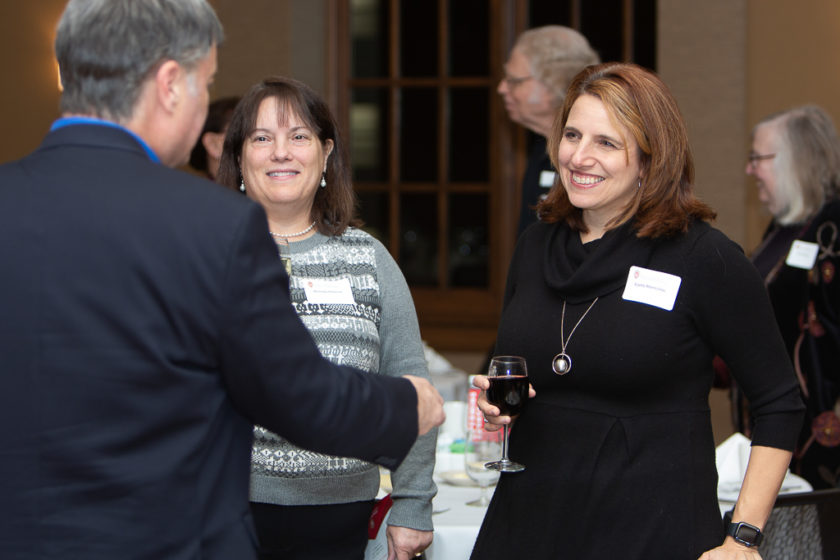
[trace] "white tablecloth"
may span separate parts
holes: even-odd
[[[427,560],[468,560],[486,511],[484,507],[469,506],[465,503],[479,497],[481,490],[477,487],[454,486],[443,481],[440,477],[436,475],[436,482],[438,486],[438,493],[433,502],[433,512],[433,520],[435,531],[433,543],[426,553]],[[455,453],[449,465],[454,466],[459,457],[463,466],[463,456],[458,457]],[[493,486],[488,491],[488,496],[492,496]]]

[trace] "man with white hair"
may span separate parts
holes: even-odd
[[[561,107],[568,87],[573,77],[586,66],[600,62],[598,55],[591,47],[585,37],[575,30],[564,26],[552,25],[527,30],[519,36],[504,66],[505,75],[498,85],[497,91],[503,98],[505,107],[511,120],[527,128],[535,134],[522,184],[520,217],[517,235],[537,219],[533,208],[554,184],[555,173],[546,151],[546,138],[551,129],[556,111]]]

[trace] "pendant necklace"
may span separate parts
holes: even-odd
[[[307,233],[313,229],[318,221],[313,221],[308,227],[300,231],[295,233],[287,234],[276,233],[272,231],[269,231],[270,235],[276,238],[284,239],[288,241],[288,239],[298,237],[303,235]]]
[[[554,373],[561,376],[570,372],[572,365],[572,359],[566,352],[566,348],[575,331],[600,297],[596,297],[592,302],[572,329],[568,337],[564,339],[564,324],[566,304],[566,300],[564,300],[561,315],[561,352],[556,355],[552,361],[552,369]]]

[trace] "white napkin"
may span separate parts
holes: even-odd
[[[749,458],[751,441],[741,433],[737,432],[728,438],[716,448],[716,465],[718,473],[718,495],[719,499],[736,502],[746,470]]]
[[[716,465],[719,477],[718,486],[718,500],[733,502],[737,501],[744,476],[746,471],[751,449],[751,441],[741,433],[736,432],[716,448]],[[804,479],[792,473],[788,470],[779,493],[807,492],[813,490],[812,486]]]

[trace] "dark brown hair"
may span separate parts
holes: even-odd
[[[634,219],[638,236],[651,238],[671,236],[687,230],[693,220],[712,220],[716,213],[694,195],[692,185],[694,168],[685,124],[676,102],[666,85],[653,73],[635,64],[621,63],[606,63],[587,67],[576,76],[570,85],[563,107],[558,113],[548,140],[548,151],[555,168],[559,169],[558,150],[572,105],[583,94],[596,96],[603,104],[611,120],[629,130],[638,147],[641,167],[641,184],[628,206],[607,225],[611,229]],[[541,220],[548,222],[566,221],[574,230],[586,231],[581,210],[572,205],[559,179],[547,197],[537,206]]]
[[[281,123],[294,114],[316,134],[322,145],[328,140],[333,141],[333,151],[327,160],[326,175],[327,187],[316,189],[310,220],[317,221],[317,230],[324,235],[341,235],[348,226],[359,226],[362,222],[355,217],[356,203],[346,149],[340,136],[337,124],[327,104],[317,93],[304,83],[285,77],[269,77],[252,87],[243,97],[234,111],[225,139],[217,181],[230,189],[238,190],[242,175],[240,163],[244,142],[255,128],[260,105],[267,98],[277,98]]]

